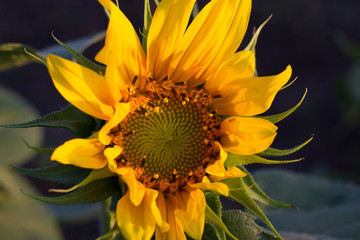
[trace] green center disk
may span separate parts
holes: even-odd
[[[204,140],[206,139],[207,135],[204,129],[203,114],[194,106],[189,103],[184,105],[178,100],[170,100],[166,103],[161,103],[156,105],[161,109],[157,112],[152,109],[148,109],[148,115],[143,113],[136,112],[128,116],[124,123],[123,133],[135,131],[134,133],[124,137],[123,144],[123,152],[127,159],[134,166],[142,166],[144,169],[144,174],[150,177],[159,174],[160,180],[164,178],[171,180],[174,176],[174,168],[180,177],[184,177],[202,165],[207,152],[208,147]],[[146,160],[143,159],[146,155]]]

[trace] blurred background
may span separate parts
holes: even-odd
[[[300,108],[279,124],[278,136],[272,147],[283,149],[296,146],[314,135],[313,142],[297,153],[292,155],[292,159],[304,157],[304,161],[292,164],[272,166],[254,165],[249,167],[250,170],[269,168],[284,168],[292,171],[324,177],[330,179],[360,184],[360,38],[360,2],[356,0],[337,1],[333,0],[254,0],[248,31],[240,50],[246,46],[252,35],[253,28],[258,26],[272,14],[274,15],[261,32],[256,48],[257,68],[260,76],[278,74],[290,63],[293,69],[293,78],[299,76],[293,85],[279,93],[268,113],[270,114],[282,112],[292,107],[300,100],[307,88],[309,92]],[[16,1],[2,0],[0,4],[0,44],[17,42],[28,45],[38,50],[42,50],[57,43],[51,36],[51,31],[60,41],[67,42],[91,36],[106,29],[108,20],[101,6],[96,0],[78,1],[64,0],[60,2],[49,0]],[[40,64],[33,63],[20,68],[0,72],[0,86],[21,96],[25,102],[34,108],[35,115],[41,116],[65,107],[67,103],[55,89],[45,67]],[[75,225],[61,221],[61,231],[67,239],[92,239],[98,236],[97,220],[93,217],[91,221],[77,221]],[[119,0],[120,8],[133,24],[136,30],[141,30],[143,22],[143,0]],[[61,129],[45,129],[36,141],[30,142],[33,146],[37,141],[44,147],[54,147],[73,137],[70,133]],[[37,189],[45,193],[52,184],[29,178],[35,184]],[[85,51],[85,55],[92,58],[102,45],[102,41]],[[21,161],[22,166],[36,167],[34,161]],[[35,155],[33,158],[47,160],[44,156]],[[207,1],[198,1],[201,8]],[[90,215],[97,215],[95,210]]]

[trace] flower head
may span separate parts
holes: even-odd
[[[277,76],[255,77],[255,57],[252,51],[237,51],[247,28],[251,7],[251,0],[214,0],[206,5],[188,27],[188,23],[195,0],[162,0],[155,10],[147,38],[147,52],[145,53],[136,33],[128,19],[110,0],[100,0],[101,4],[111,12],[104,48],[96,55],[96,60],[106,65],[106,73],[102,75],[78,64],[53,55],[48,56],[48,69],[58,91],[71,103],[84,112],[106,122],[100,130],[87,139],[73,139],[58,147],[50,158],[64,164],[71,164],[84,168],[96,169],[109,168],[126,186],[126,192],[117,203],[117,224],[126,239],[150,239],[155,232],[157,239],[186,239],[184,231],[195,240],[201,238],[204,228],[206,200],[202,190],[210,190],[228,196],[229,187],[220,181],[227,178],[243,177],[247,175],[236,167],[224,168],[228,152],[240,155],[249,155],[261,152],[268,148],[275,138],[277,127],[267,120],[252,116],[265,112],[270,106],[276,94],[292,75],[290,66]]]

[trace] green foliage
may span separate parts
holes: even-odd
[[[22,240],[26,239],[49,240],[47,239],[58,240],[62,240],[61,231],[57,224],[56,220],[48,209],[41,203],[28,198],[19,191],[20,186],[28,192],[34,194],[38,194],[34,188],[29,184],[27,180],[5,167],[0,165],[0,239]]]
[[[279,150],[280,149],[270,148],[270,147],[264,151],[256,155],[260,156],[263,156],[268,157],[266,156],[275,157],[280,157],[289,155],[296,152],[301,149],[309,143],[313,138],[312,136],[311,138],[307,140],[301,144],[299,144],[299,145],[289,149]]]
[[[360,239],[360,188],[352,184],[331,181],[318,177],[295,173],[283,170],[264,170],[257,171],[254,175],[257,182],[265,191],[283,201],[292,202],[300,208],[300,212],[286,209],[268,209],[266,212],[269,218],[286,239],[293,240],[308,240],[312,239],[333,240],[343,240]]]
[[[18,166],[14,166],[14,168],[23,174],[40,179],[47,180],[64,184],[71,185],[77,184],[87,177],[91,171],[90,169],[86,169],[77,167],[72,165],[66,165],[57,163],[50,166],[41,168],[31,169],[23,168]]]
[[[80,53],[76,51],[70,47],[59,40],[52,34],[53,38],[63,47],[70,53],[79,64],[92,70],[98,73],[103,76],[105,75],[105,68],[101,66],[94,63],[85,57]]]
[[[227,184],[229,186],[230,190],[229,197],[233,199],[241,204],[254,214],[262,221],[281,239],[282,239],[274,227],[261,209],[252,198],[248,191],[249,186],[247,186],[242,178],[234,178],[230,179],[226,179],[222,181]]]
[[[223,216],[222,219],[224,223],[228,228],[237,238],[241,240],[244,239],[257,239],[263,230],[263,228],[257,225],[254,221],[255,217],[249,214],[243,212],[239,210],[229,210],[223,212]]]
[[[55,148],[42,148],[31,146],[28,142],[23,139],[23,141],[28,148],[37,152],[42,153],[47,155],[51,155],[54,152]]]
[[[293,107],[286,111],[282,113],[268,116],[261,116],[261,118],[268,120],[273,123],[277,123],[289,116],[292,113],[300,106],[305,98],[305,97],[307,93],[307,88],[301,100]]]
[[[268,164],[276,164],[291,163],[299,161],[303,159],[287,160],[270,160],[260,157],[256,155],[238,155],[230,153],[228,153],[228,157],[224,164],[227,167],[243,165],[251,164],[255,163]]]
[[[59,111],[51,113],[42,117],[38,119],[27,122],[15,124],[8,124],[0,125],[0,127],[15,128],[25,128],[40,127],[44,127],[65,128],[71,131],[76,137],[80,137],[85,138],[90,136],[96,125],[94,118],[82,112],[70,104],[69,106]]]
[[[257,184],[251,174],[249,173],[245,167],[241,166],[240,169],[247,174],[247,176],[243,178],[244,182],[247,186],[249,186],[248,192],[251,197],[256,201],[268,207],[283,208],[295,208],[293,205],[281,202],[273,199],[266,194]]]
[[[263,22],[256,31],[253,35],[253,36],[249,43],[244,50],[253,51],[255,51],[255,49],[257,42],[259,36],[262,29],[271,18],[272,16],[271,14],[270,17]]]
[[[222,210],[222,206],[220,200],[219,195],[215,194],[211,192],[205,192],[206,201],[207,205],[210,209],[207,214],[210,215],[205,217],[209,219],[207,220],[206,221],[204,232],[203,239],[214,239],[225,240],[226,238],[225,230],[224,230],[222,225],[218,226],[217,222],[221,219]],[[211,222],[211,217],[214,213],[217,217],[213,216],[215,222]],[[214,212],[212,214],[210,210]]]
[[[25,193],[24,194],[32,198],[45,202],[56,204],[76,204],[93,203],[102,201],[114,195],[119,194],[120,190],[118,183],[116,178],[108,178],[96,180],[81,188],[77,190],[67,194],[54,197],[46,197],[36,196],[31,194]]]
[[[13,129],[1,128],[1,125],[0,126],[0,164],[20,164],[28,160],[36,153],[28,149],[22,140],[22,138],[27,140],[36,145],[40,145],[43,137],[43,133],[42,129]],[[38,117],[36,110],[23,98],[7,89],[0,86],[0,124],[7,124],[17,121],[26,121]]]
[[[20,67],[32,62],[39,61],[45,63],[46,59],[41,53],[26,45],[18,43],[9,43],[5,44],[1,44],[0,47],[0,71],[8,70],[14,68]]]
[[[220,217],[207,205],[206,204],[205,215],[205,221],[210,224],[213,229],[214,233],[210,233],[212,234],[216,233],[215,234],[218,238],[219,239],[224,239],[224,235],[223,232],[224,232],[229,235],[232,239],[238,239],[230,233],[226,226],[222,221]],[[203,234],[206,236],[207,236],[207,234]]]
[[[144,23],[142,35],[142,46],[146,54],[147,50],[147,41],[148,33],[152,19],[152,15],[151,11],[150,4],[149,0],[145,0],[144,7]]]

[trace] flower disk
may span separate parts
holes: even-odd
[[[117,159],[118,164],[131,167],[141,172],[140,181],[157,189],[166,187],[172,184],[173,191],[189,182],[200,182],[205,173],[205,169],[208,164],[215,161],[216,155],[213,150],[213,141],[209,140],[215,138],[217,129],[219,127],[220,119],[207,111],[207,107],[200,102],[208,102],[210,98],[206,95],[202,97],[202,92],[194,91],[190,98],[187,94],[177,95],[173,90],[168,99],[163,93],[163,98],[152,98],[143,106],[140,105],[136,110],[128,114],[112,133],[114,135],[113,144],[118,145],[123,149],[122,153]]]

